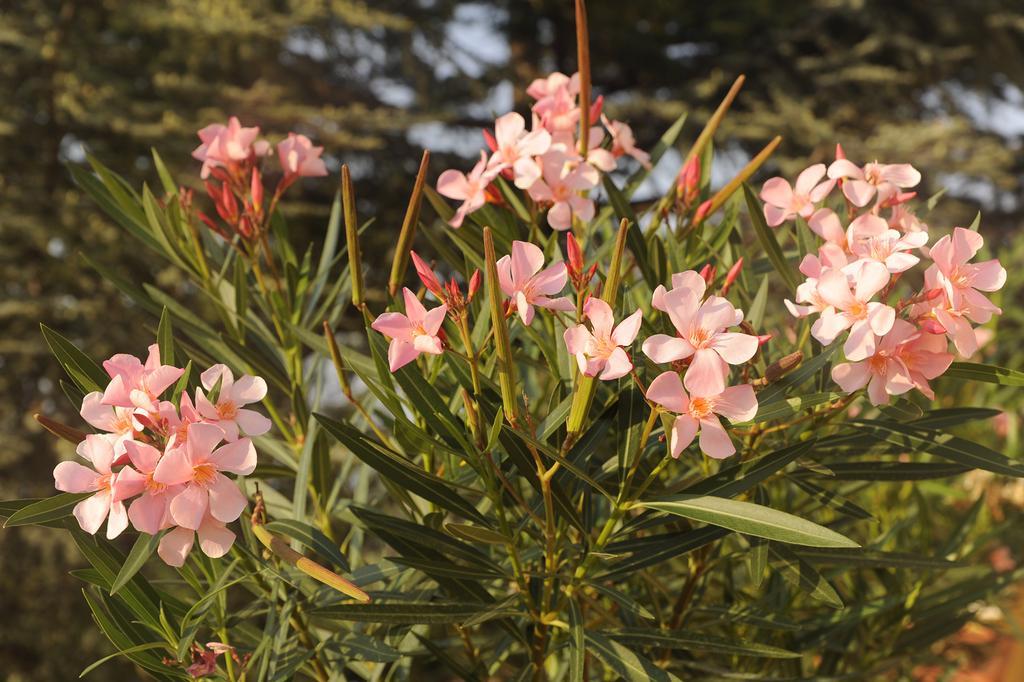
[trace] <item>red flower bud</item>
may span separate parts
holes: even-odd
[[[835,160],[844,160],[847,158],[843,149],[840,143],[837,143],[835,149]]]
[[[715,279],[716,269],[711,263],[706,263],[698,273],[704,280],[706,284],[710,286]]]
[[[711,204],[711,200],[707,200],[701,204],[696,211],[693,219],[694,223],[701,223],[708,214],[710,210]]]
[[[250,185],[250,191],[254,213],[259,216],[262,212],[264,190],[260,173],[258,167],[253,167]]]
[[[773,338],[773,334],[767,334],[763,335],[757,335],[758,343],[759,347],[764,345]]]
[[[494,152],[498,150],[498,145],[496,139],[489,129],[482,129],[482,133],[486,144],[491,151]]]
[[[695,156],[686,163],[681,169],[677,177],[677,194],[685,210],[690,207],[699,197],[700,187],[701,166],[699,157]]]
[[[591,105],[588,117],[588,121],[592,124],[600,120],[603,107],[603,95],[599,95]]]
[[[422,282],[427,289],[436,296],[442,299],[444,298],[444,293],[441,285],[430,266],[414,251],[410,250],[410,254],[414,264],[417,273]]]
[[[470,279],[468,286],[468,300],[471,301],[481,286],[482,278],[480,270],[476,269]]]
[[[721,295],[723,296],[727,294],[731,286],[736,280],[738,277],[743,265],[743,257],[740,257],[730,269],[727,274],[721,289]]]
[[[576,279],[581,275],[584,265],[582,253],[578,243],[576,239],[572,233],[568,231],[566,243],[568,258],[568,270],[571,278]]]

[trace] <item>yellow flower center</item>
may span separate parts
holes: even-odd
[[[206,487],[213,483],[217,474],[217,470],[213,464],[209,463],[202,463],[194,467],[193,472],[193,481],[200,486]]]
[[[701,397],[692,397],[690,404],[690,412],[693,417],[699,419],[705,418],[712,414],[713,401],[707,398]]]

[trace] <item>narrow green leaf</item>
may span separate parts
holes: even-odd
[[[777,659],[800,658],[799,653],[768,645],[736,639],[697,634],[687,631],[667,631],[644,628],[626,628],[621,630],[604,632],[609,636],[620,642],[635,647],[643,647],[648,646],[686,651],[704,651],[718,654]]]
[[[121,650],[97,660],[88,666],[79,674],[79,678],[84,677],[105,663],[116,658],[123,656],[128,656],[134,653],[160,648],[170,651],[169,645],[164,642],[152,642],[134,646]]]
[[[315,417],[325,429],[329,433],[361,460],[382,475],[425,499],[433,502],[448,510],[474,520],[483,525],[490,525],[488,520],[471,504],[463,498],[450,487],[448,482],[413,465],[396,453],[368,438],[352,427],[316,413]]]
[[[934,570],[946,570],[968,565],[962,562],[952,561],[942,558],[924,557],[907,553],[877,551],[873,550],[851,550],[828,548],[801,548],[793,551],[799,556],[813,563],[852,567],[856,566]]]
[[[157,333],[157,340],[160,352],[161,363],[165,365],[175,365],[175,356],[172,323],[168,309],[164,306],[160,318]]]
[[[1024,386],[1024,372],[1007,368],[991,365],[966,362],[954,362],[942,376],[954,378],[978,381],[1009,386]]]
[[[795,553],[786,547],[772,543],[769,547],[769,552],[772,558],[771,567],[779,572],[784,579],[798,589],[809,594],[813,598],[823,602],[834,608],[843,608],[844,604],[832,585],[815,569]]]
[[[467,524],[453,523],[445,523],[444,527],[446,531],[457,538],[471,542],[478,542],[487,544],[504,545],[510,544],[511,540],[498,532],[487,528]]]
[[[663,500],[640,503],[636,505],[715,525],[738,532],[787,543],[823,547],[856,547],[860,545],[841,534],[802,518],[767,507],[747,502],[711,496],[678,495]]]
[[[440,624],[461,623],[481,612],[486,610],[488,605],[476,603],[418,602],[360,603],[346,603],[321,607],[312,610],[311,615],[320,618],[358,622],[410,624]]]
[[[750,219],[756,235],[770,262],[783,279],[790,291],[795,291],[800,282],[800,280],[791,264],[786,258],[771,228],[766,224],[759,199],[748,183],[744,183],[743,190]]]
[[[73,508],[81,501],[93,495],[90,491],[85,493],[63,493],[31,503],[19,509],[11,514],[4,523],[4,527],[10,527],[26,525],[41,525],[62,519],[71,515]]]
[[[830,479],[846,481],[903,481],[926,480],[956,476],[968,471],[971,467],[950,463],[918,463],[891,461],[865,460],[864,461],[829,464]]]
[[[570,652],[568,678],[569,682],[584,682],[585,678],[586,644],[584,632],[584,622],[580,608],[575,598],[569,598]]]
[[[585,636],[589,651],[599,658],[610,672],[614,672],[617,677],[628,682],[675,681],[679,679],[674,675],[657,667],[653,662],[602,633],[586,631]]]
[[[76,384],[85,392],[103,391],[111,379],[102,368],[59,333],[45,325],[40,325],[45,340],[58,361]]]
[[[137,538],[125,561],[110,587],[110,594],[114,595],[120,589],[138,572],[156,549],[159,543],[161,535],[149,535],[145,533],[140,533]]]

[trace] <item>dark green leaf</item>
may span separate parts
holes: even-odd
[[[604,633],[618,641],[634,647],[644,647],[648,646],[687,651],[705,651],[718,654],[768,658],[800,658],[799,653],[776,647],[737,639],[729,639],[707,635],[696,634],[688,631],[667,631],[644,628],[628,628]]]
[[[145,533],[140,533],[137,538],[125,561],[110,587],[110,594],[114,595],[120,589],[138,572],[156,549],[160,539],[160,535],[149,535]]]
[[[1024,386],[1024,372],[998,366],[966,362],[953,362],[942,377],[947,377],[978,381],[1009,386]]]
[[[756,235],[767,257],[775,269],[782,277],[790,291],[795,291],[801,280],[785,256],[772,230],[765,222],[760,201],[755,193],[748,184],[744,182],[743,189],[750,219]]]
[[[31,503],[13,512],[4,523],[4,527],[11,527],[25,525],[41,525],[62,519],[71,515],[73,508],[81,501],[95,494],[87,491],[86,493],[63,493]]]

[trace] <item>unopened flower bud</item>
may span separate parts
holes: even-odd
[[[603,95],[599,95],[591,105],[588,120],[591,122],[595,122],[600,120],[603,107]]]
[[[568,262],[567,268],[570,276],[574,281],[581,276],[584,265],[582,252],[576,239],[572,233],[568,231],[566,246],[567,246]]]
[[[803,352],[797,351],[781,358],[767,367],[765,372],[764,379],[767,384],[776,381],[800,365],[803,359]]]
[[[710,199],[701,204],[696,211],[693,220],[694,224],[698,224],[706,218],[710,210],[712,203]]]
[[[774,336],[771,334],[766,334],[757,336],[758,342],[759,347],[764,345],[770,341]]]
[[[840,143],[837,143],[835,149],[835,160],[844,160],[847,158],[843,149]]]
[[[736,280],[738,277],[743,265],[743,257],[740,257],[728,272],[722,285],[720,295],[725,296],[728,292],[731,286]]]
[[[472,301],[475,295],[478,291],[481,285],[482,278],[480,270],[478,269],[474,271],[474,272],[469,281],[468,288],[468,301]]]
[[[701,166],[699,157],[695,156],[684,165],[677,176],[677,195],[684,209],[688,209],[697,199],[700,193],[700,186]]]
[[[698,273],[709,287],[714,280],[716,273],[716,268],[710,263],[706,263]]]
[[[496,139],[491,131],[485,128],[481,130],[486,144],[489,149],[493,152],[498,151],[498,145]]]
[[[256,215],[262,214],[262,209],[264,190],[260,173],[258,167],[253,167],[250,185],[250,191],[253,209]]]
[[[439,298],[444,300],[444,292],[441,285],[430,266],[414,251],[410,250],[410,254],[414,264],[415,269],[420,279],[428,291],[429,291]]]

